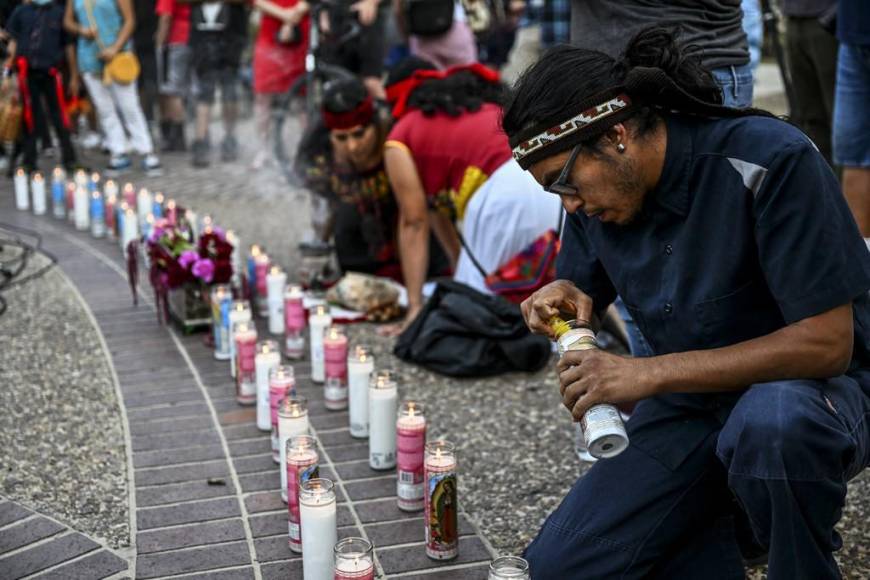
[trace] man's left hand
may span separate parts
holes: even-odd
[[[624,357],[593,349],[566,352],[558,364],[560,389],[565,407],[571,412],[575,421],[579,421],[589,408],[597,404],[606,403],[614,404],[633,403],[656,394],[656,387],[651,375],[651,359]]]
[[[377,15],[378,4],[378,0],[361,0],[351,5],[351,10],[357,13],[360,24],[364,26],[368,26],[373,23]]]

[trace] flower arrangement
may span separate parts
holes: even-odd
[[[194,244],[190,231],[171,224],[165,219],[159,219],[155,223],[147,239],[148,254],[150,259],[152,284],[167,289],[174,289],[191,282],[207,284],[228,282],[232,275],[231,257],[232,245],[227,242],[224,232],[219,227],[207,226],[198,240]]]

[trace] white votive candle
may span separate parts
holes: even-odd
[[[324,334],[326,330],[332,322],[332,318],[327,305],[317,305],[309,316],[310,342],[311,378],[313,382],[322,383],[325,381],[325,373],[323,344]]]
[[[271,340],[258,341],[255,362],[257,400],[257,427],[263,431],[271,432],[272,426],[270,412],[269,389],[269,378],[271,370],[280,364],[280,353],[276,342]]]
[[[374,580],[374,573],[373,546],[367,539],[356,537],[348,537],[338,542],[334,548],[335,559],[334,580]]]
[[[138,193],[136,199],[137,214],[140,226],[144,226],[147,216],[152,213],[153,205],[153,200],[151,195],[147,188],[141,188]]]
[[[289,544],[290,550],[299,554],[302,550],[299,504],[299,496],[300,488],[307,480],[319,478],[319,460],[315,438],[308,434],[295,436],[288,440],[285,451],[286,455],[286,470],[288,514]]]
[[[367,346],[357,345],[348,356],[348,377],[349,419],[350,435],[355,438],[368,438],[369,430],[368,407],[368,392],[371,375],[374,370],[374,359]]]
[[[236,367],[236,373],[237,403],[244,405],[252,405],[257,403],[257,390],[255,362],[257,334],[256,327],[251,321],[237,323],[233,331],[233,337]]]
[[[82,186],[77,186],[74,195],[74,220],[75,228],[80,231],[84,231],[89,229],[89,223],[90,197],[87,189]]]
[[[274,335],[282,335],[284,332],[284,303],[283,296],[287,280],[287,274],[276,266],[272,266],[267,276],[268,329],[270,333]]]
[[[31,192],[33,200],[33,211],[35,215],[43,215],[47,212],[46,195],[46,187],[44,179],[41,173],[35,172],[33,175],[31,183]]]
[[[301,486],[300,493],[300,511],[303,564],[303,576],[305,580],[333,580],[334,566],[333,548],[337,542],[337,517],[336,500],[333,483],[327,479],[310,479]]]
[[[396,466],[396,427],[398,398],[397,385],[393,373],[388,370],[383,370],[376,373],[370,381],[369,396],[369,457],[370,467],[377,470],[391,469]]]
[[[247,301],[243,300],[235,300],[232,304],[229,315],[230,335],[230,345],[231,377],[236,378],[236,357],[234,333],[235,325],[242,322],[248,322],[252,320],[252,313]]]
[[[287,462],[287,444],[292,438],[302,435],[306,435],[309,431],[309,422],[307,410],[307,402],[305,398],[300,396],[288,396],[280,404],[278,410],[278,427],[280,458],[282,499],[286,502],[288,495]]]
[[[122,250],[126,252],[129,243],[138,239],[138,222],[137,217],[132,208],[127,207],[123,212],[123,222],[122,235],[120,241]]]
[[[279,365],[271,369],[269,380],[269,393],[271,432],[272,455],[275,462],[280,464],[280,458],[278,412],[280,406],[283,400],[287,397],[296,394],[295,387],[296,386],[294,369],[291,365]]]

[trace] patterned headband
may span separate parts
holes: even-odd
[[[513,157],[524,169],[528,169],[534,163],[571,147],[580,142],[600,134],[616,124],[628,118],[634,110],[633,101],[622,89],[612,90],[605,94],[599,94],[587,100],[583,105],[582,110],[565,121],[555,124],[551,122],[541,123],[516,135],[511,141]]]

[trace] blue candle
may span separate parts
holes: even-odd
[[[105,220],[105,211],[103,199],[101,195],[96,191],[91,197],[90,211],[91,219],[94,220]]]
[[[163,205],[164,197],[162,193],[157,193],[154,197],[152,208],[152,213],[155,219],[163,218]]]
[[[100,181],[100,177],[99,173],[94,172],[91,176],[90,180],[88,182],[88,189],[89,193],[93,193],[93,192],[97,191],[99,182]]]

